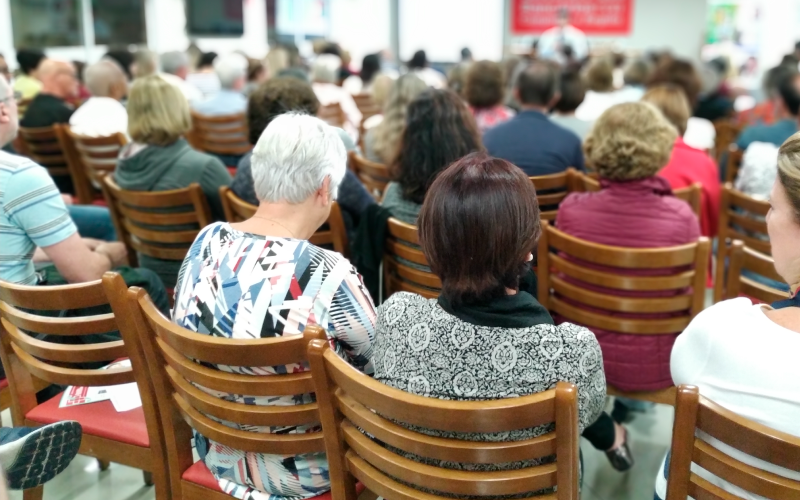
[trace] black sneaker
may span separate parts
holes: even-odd
[[[74,421],[63,421],[37,428],[21,427],[0,429],[0,465],[5,470],[10,489],[26,489],[35,487],[45,483],[64,470],[76,455],[81,443],[82,429],[79,423]]]

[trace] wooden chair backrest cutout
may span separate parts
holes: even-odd
[[[731,244],[735,240],[741,240],[745,246],[762,254],[771,255],[771,247],[765,218],[770,209],[770,204],[766,201],[757,200],[735,189],[728,183],[722,188],[718,232],[718,238],[716,258],[717,265],[716,270],[714,296],[715,302],[722,299],[725,280],[725,258]]]
[[[62,142],[72,171],[81,173],[73,177],[81,180],[76,185],[76,194],[80,203],[91,204],[98,195],[102,196],[101,191],[101,183],[102,177],[115,171],[120,150],[128,141],[125,135],[121,133],[100,137],[91,137],[78,135],[73,132],[67,126],[63,130]]]
[[[198,149],[212,154],[223,155],[241,156],[252,150],[253,145],[249,143],[248,127],[246,118],[244,113],[219,116],[206,116],[192,111],[192,118],[193,128],[190,134],[192,145]]]
[[[741,240],[734,240],[727,252],[728,262],[728,270],[726,274],[726,282],[724,286],[724,295],[717,300],[715,296],[715,301],[731,299],[743,295],[767,304],[790,298],[790,293],[759,282],[750,277],[743,275],[743,271],[749,271],[754,274],[782,283],[784,279],[777,273],[774,267],[774,261],[771,256],[760,253],[748,247]]]
[[[389,218],[388,224],[384,258],[384,280],[387,297],[396,292],[401,291],[416,293],[427,298],[438,298],[442,286],[440,278],[430,271],[420,270],[408,264],[411,263],[428,268],[428,263],[419,245],[417,227],[403,222],[394,218]]]
[[[355,370],[331,350],[327,341],[313,340],[309,346],[309,358],[315,383],[330,469],[333,499],[355,500],[355,480],[360,481],[372,492],[385,498],[422,498],[429,500],[448,498],[432,493],[422,493],[419,488],[446,493],[451,498],[457,495],[473,497],[512,495],[556,487],[558,491],[548,498],[578,500],[578,427],[577,388],[572,384],[560,381],[554,389],[539,394],[491,401],[452,401],[420,396],[393,388]],[[396,422],[428,429],[473,433],[505,432],[555,422],[555,431],[528,440],[508,442],[480,442],[429,436],[412,430]],[[411,460],[391,451],[376,440],[404,451],[435,460],[481,464],[498,464],[546,457],[556,454],[557,462],[519,469],[487,472],[471,472],[443,468]],[[374,436],[374,440],[358,429]]]
[[[800,481],[786,478],[745,463],[711,445],[695,433],[700,431],[726,445],[758,459],[795,472],[800,472],[800,437],[790,435],[745,418],[700,395],[697,386],[682,385],[678,388],[667,484],[667,500],[684,500],[688,497],[699,499],[718,499],[731,500],[739,498],[691,471],[692,462],[717,477],[752,494],[769,499],[800,499]]]
[[[380,201],[390,179],[389,169],[386,165],[370,161],[365,158],[358,155],[355,151],[348,152],[349,160],[349,167],[353,170],[370,193],[376,200]]]
[[[349,241],[340,207],[337,202],[333,202],[330,214],[325,225],[316,231],[308,241],[313,244],[319,246],[329,246],[335,251],[349,258]],[[258,207],[247,202],[238,197],[229,187],[224,186],[220,188],[220,196],[227,222],[241,222],[251,217],[255,214]]]
[[[325,452],[322,431],[292,434],[261,433],[238,430],[221,423],[216,419],[251,426],[306,426],[320,422],[317,403],[288,406],[258,406],[229,401],[212,396],[196,386],[220,392],[256,396],[287,396],[314,393],[314,386],[310,370],[282,375],[244,375],[210,368],[207,364],[250,367],[307,364],[307,345],[311,339],[327,339],[324,330],[315,326],[307,327],[304,335],[287,335],[282,337],[247,340],[223,338],[195,333],[176,325],[158,311],[145,291],[134,286],[128,290],[127,300],[136,328],[136,334],[146,359],[162,422],[173,499],[199,498],[186,492],[181,476],[193,463],[191,440],[193,429],[209,439],[234,449],[248,452],[286,455]]]
[[[21,153],[38,164],[46,168],[52,177],[72,177],[68,162],[59,137],[59,131],[67,125],[55,124],[49,127],[33,128],[19,127],[18,135],[20,139],[19,143],[22,147]]]
[[[317,113],[317,117],[332,126],[342,128],[346,121],[346,117],[339,103],[337,102],[332,104],[320,106]]]
[[[734,145],[732,145],[728,155],[725,173],[725,183],[733,183],[737,179],[739,170],[743,160],[743,151]]]
[[[382,110],[380,106],[375,101],[371,93],[363,93],[362,94],[354,95],[353,98],[357,107],[362,114],[362,122],[375,115],[381,114]]]
[[[106,175],[102,180],[103,191],[118,237],[127,247],[130,264],[135,267],[138,263],[136,252],[158,259],[182,261],[200,230],[212,222],[207,199],[198,183],[193,183],[186,188],[166,191],[150,192],[140,192],[123,190],[115,182],[112,175]],[[176,226],[189,229],[175,229]]]
[[[690,186],[673,190],[673,195],[677,198],[687,202],[691,206],[694,213],[700,218],[701,213],[702,187],[700,183],[695,183]],[[601,190],[601,186],[600,181],[587,175],[576,172],[574,179],[573,190],[581,192],[595,192]]]
[[[724,118],[715,121],[713,124],[715,129],[715,159],[718,164],[720,159],[725,151],[728,151],[742,130],[742,126],[735,124],[730,118]]]
[[[572,188],[576,176],[581,174],[571,167],[563,172],[542,176],[529,177],[536,190],[536,195],[541,212],[540,219],[552,221],[556,219],[559,205],[573,189]]]

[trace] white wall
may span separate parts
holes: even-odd
[[[359,68],[364,55],[390,49],[391,44],[390,35],[390,0],[330,0],[330,27],[329,38],[337,42],[344,48],[350,52],[354,67]]]

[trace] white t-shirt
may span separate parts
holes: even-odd
[[[715,143],[716,131],[712,123],[707,119],[695,117],[690,117],[687,123],[687,128],[683,138],[686,144],[693,148],[703,150],[709,150],[715,147]]]
[[[797,360],[800,349],[800,333],[786,329],[772,321],[766,315],[762,305],[752,304],[749,299],[741,297],[718,303],[700,313],[676,340],[671,355],[671,372],[675,385],[690,384],[698,386],[702,395],[723,407],[748,419],[793,436],[800,436],[800,364]],[[799,481],[800,473],[770,464],[734,449],[704,434],[697,434],[714,447],[751,466]],[[725,490],[746,499],[762,499],[714,476],[693,464],[692,471]],[[656,490],[661,498],[665,498],[665,482],[662,471],[658,476]]]
[[[575,111],[575,117],[583,121],[592,122],[598,119],[606,110],[620,102],[620,95],[617,91],[605,92],[598,92],[590,90],[586,92],[584,100]]]
[[[122,133],[127,135],[128,117],[125,107],[117,100],[106,97],[91,97],[76,110],[72,115],[69,122],[72,132],[78,135],[93,137],[109,136],[118,133]]]
[[[189,102],[190,103],[198,102],[203,100],[203,95],[201,91],[178,76],[166,73],[162,73],[158,75],[169,83],[178,87]]]

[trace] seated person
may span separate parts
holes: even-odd
[[[358,130],[363,116],[350,93],[337,85],[338,77],[338,71],[341,65],[341,60],[338,56],[331,54],[321,54],[314,61],[311,70],[312,87],[321,105],[326,106],[338,103],[344,113],[345,121],[342,127],[354,141],[358,141]]]
[[[513,118],[488,131],[483,138],[487,150],[490,155],[505,159],[522,169],[529,176],[539,176],[553,174],[565,171],[569,166],[584,171],[584,161],[581,149],[581,140],[576,134],[557,125],[548,118],[547,113],[558,100],[558,70],[548,63],[541,61],[534,61],[518,74],[514,94],[521,107],[521,111]]]
[[[375,315],[371,299],[354,267],[339,254],[315,246],[307,241],[327,218],[347,168],[345,150],[334,129],[315,117],[290,113],[276,117],[265,130],[254,148],[252,166],[255,188],[260,204],[255,216],[241,223],[215,223],[204,229],[198,236],[184,262],[177,290],[173,319],[176,324],[202,334],[235,339],[246,339],[301,335],[307,325],[318,324],[326,329],[337,352],[359,370],[371,373]],[[319,495],[331,489],[325,453],[306,454],[292,457],[246,452],[228,448],[196,434],[198,453],[223,489],[239,499],[283,498],[302,498]],[[221,397],[256,405],[289,405],[312,402],[313,396],[307,394],[276,398],[217,394]],[[245,374],[266,374],[308,370],[307,366],[285,367],[217,367],[222,370]],[[320,429],[315,425],[291,428],[235,428],[252,432],[299,433]],[[225,264],[232,258],[239,259],[241,255],[247,256],[235,267]]]
[[[691,110],[683,91],[674,84],[662,84],[650,88],[642,100],[656,106],[664,116],[677,130],[679,135],[675,142],[669,163],[657,174],[667,180],[673,190],[690,186],[695,183],[701,183],[701,234],[713,238],[717,233],[721,194],[721,185],[716,164],[705,152],[694,148],[686,144],[682,137],[685,132]]]
[[[778,174],[770,198],[772,207],[767,219],[768,228],[776,271],[791,287],[793,299],[779,302],[772,305],[756,304],[744,296],[718,303],[700,313],[689,325],[675,343],[670,360],[672,378],[676,385],[687,384],[698,386],[701,394],[723,407],[743,417],[781,432],[800,437],[800,403],[797,396],[797,382],[800,378],[800,366],[795,359],[800,346],[800,299],[797,294],[800,287],[800,153],[800,134],[795,134],[781,146],[778,161]],[[708,436],[700,436],[714,447],[753,467],[800,481],[800,473],[772,465],[727,446]],[[693,464],[692,471],[713,484],[740,498],[761,498],[715,476]],[[666,498],[666,470],[657,476],[656,498]]]
[[[290,77],[278,77],[268,80],[250,95],[247,113],[249,140],[254,146],[263,132],[274,118],[284,113],[295,111],[316,115],[319,106],[319,102],[309,84]],[[337,201],[340,206],[347,231],[351,235],[357,226],[361,215],[368,206],[376,203],[354,172],[348,169],[340,186]],[[251,166],[252,152],[245,155],[240,161],[231,185],[232,192],[254,206],[259,204],[255,191]],[[355,146],[344,130],[334,127],[347,151],[355,150]]]
[[[443,286],[439,299],[427,299],[409,292],[396,292],[378,308],[373,364],[376,379],[392,387],[414,394],[440,399],[470,401],[493,400],[545,392],[561,380],[573,383],[579,388],[578,423],[581,432],[601,416],[606,396],[601,350],[593,334],[585,328],[569,324],[555,326],[549,314],[535,298],[536,282],[530,266],[541,231],[535,191],[530,181],[514,164],[476,152],[456,161],[436,178],[429,190],[419,217],[419,235],[424,254]],[[499,437],[485,434],[443,433],[429,429],[426,434],[476,441],[520,441],[548,432],[549,428],[521,429]],[[427,464],[459,470],[462,464],[425,459]],[[510,469],[536,465],[536,461],[512,462],[501,468]],[[468,470],[488,470],[485,466],[469,464]]]
[[[160,57],[160,64],[162,72],[160,76],[169,83],[178,87],[181,92],[188,101],[193,104],[203,100],[203,93],[195,86],[187,82],[187,77],[189,73],[189,58],[185,52],[177,51],[165,52]]]
[[[374,162],[387,165],[394,159],[405,125],[408,106],[417,96],[428,88],[422,80],[412,73],[408,73],[397,79],[393,84],[387,100],[383,108],[381,123],[367,130],[363,139],[364,154],[367,159]]]
[[[127,134],[128,120],[127,111],[120,101],[127,96],[128,88],[125,74],[116,62],[109,59],[104,59],[85,68],[84,76],[85,84],[92,96],[70,116],[69,122],[72,132],[78,135],[93,137],[111,136],[117,133]]]
[[[492,61],[478,61],[470,65],[466,73],[466,79],[463,94],[469,105],[481,134],[493,127],[512,118],[515,112],[503,104],[505,100],[505,85],[503,72],[500,65]]]
[[[798,72],[797,64],[786,64],[782,63],[765,72],[762,81],[762,89],[764,100],[755,105],[755,107],[738,112],[734,119],[735,123],[740,126],[767,125],[771,125],[775,122],[786,118],[787,112],[783,106],[778,87],[779,82],[783,79],[785,74],[790,74]]]
[[[615,91],[613,74],[614,68],[610,60],[604,57],[598,57],[590,64],[586,74],[587,91],[584,100],[575,111],[575,116],[580,119],[586,121],[595,121],[602,113],[615,104],[619,103],[620,95]]]
[[[409,224],[416,225],[417,218],[428,189],[438,174],[456,160],[472,152],[484,150],[474,118],[463,101],[453,91],[430,89],[419,95],[408,107],[405,128],[401,136],[397,154],[390,166],[390,174],[393,180],[385,188],[382,206],[394,217]]]
[[[756,124],[745,128],[736,140],[736,145],[744,152],[752,142],[764,142],[779,146],[798,130],[798,116],[800,109],[800,75],[796,72],[786,72],[781,74],[776,86],[780,96],[779,107],[777,114],[784,117],[771,125]]]
[[[674,197],[669,183],[656,175],[668,163],[673,146],[678,136],[675,128],[651,104],[636,102],[615,105],[600,116],[583,145],[587,159],[599,173],[602,190],[598,192],[572,193],[561,203],[557,217],[557,227],[566,233],[586,241],[620,247],[649,248],[682,245],[696,241],[701,235],[699,222],[688,203]],[[668,362],[670,352],[677,335],[630,335],[593,328],[604,354],[606,376],[610,385],[626,391],[658,390],[672,385]],[[608,289],[596,287],[596,291],[603,292]],[[594,290],[593,285],[581,285]],[[618,412],[619,420],[625,412]]]
[[[16,53],[16,57],[20,73],[14,80],[13,85],[13,93],[19,95],[21,99],[27,100],[32,99],[41,91],[42,83],[38,78],[38,70],[41,64],[46,58],[43,51],[36,49],[29,49],[19,48]]]
[[[128,104],[129,123],[128,132],[133,141],[121,149],[114,177],[120,188],[131,191],[163,191],[188,187],[191,183],[199,183],[208,200],[213,220],[225,220],[219,195],[219,188],[230,184],[231,176],[220,160],[210,155],[194,150],[183,137],[192,127],[188,103],[178,88],[168,83],[156,74],[135,80],[131,87]],[[142,255],[139,259],[141,265],[156,272],[168,288],[176,284],[180,261],[164,260]]]
[[[75,68],[70,62],[47,59],[42,62],[37,72],[42,84],[41,91],[33,98],[20,122],[21,127],[32,128],[49,127],[56,123],[68,123],[75,108],[66,101],[77,96],[78,83]]]
[[[192,108],[199,114],[210,116],[230,115],[243,113],[247,106],[247,99],[242,92],[246,82],[248,63],[245,57],[237,53],[231,53],[215,58],[213,67],[220,83],[220,89],[204,101],[192,103]]]
[[[220,90],[220,81],[214,69],[214,63],[218,56],[216,52],[206,52],[201,54],[198,60],[196,70],[185,75],[185,82],[200,91],[202,98],[201,100],[206,100],[210,98]]]
[[[575,71],[566,71],[561,75],[560,82],[560,97],[553,107],[553,111],[549,119],[554,123],[574,133],[582,140],[586,137],[591,129],[594,122],[580,119],[575,116],[575,112],[584,100],[586,92],[585,85],[579,73]]]

